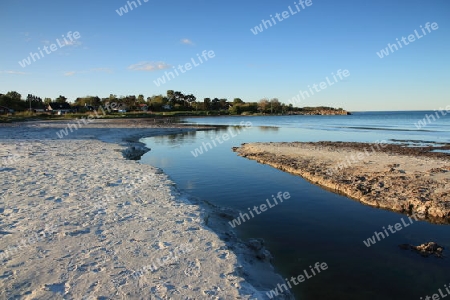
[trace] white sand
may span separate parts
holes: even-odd
[[[147,136],[179,131],[181,129],[137,129],[144,126],[126,124],[118,126],[97,119],[97,122],[70,133],[65,139],[59,139],[55,134],[65,123],[38,122],[0,126],[0,299],[266,299],[265,294],[256,290],[270,290],[281,280],[266,263],[256,261],[242,245],[235,244],[233,252],[227,242],[205,224],[210,212],[190,202],[186,196],[180,194],[166,175],[156,168],[123,158],[121,151],[125,148],[121,139],[134,135]],[[247,278],[260,276],[251,284],[244,279],[244,272]],[[213,225],[220,227],[218,221],[208,221]]]

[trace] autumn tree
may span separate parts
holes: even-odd
[[[270,104],[269,100],[266,98],[262,99],[258,102],[258,109],[261,113],[265,113],[268,108]]]

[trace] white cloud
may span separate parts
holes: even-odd
[[[17,71],[7,70],[5,71],[0,71],[0,74],[9,74],[22,75],[31,74],[29,73]]]
[[[62,41],[60,40],[64,45],[77,47],[78,46],[82,45],[82,43],[81,42],[77,40],[73,40],[71,41],[67,39],[63,39]]]
[[[181,43],[183,44],[190,45],[194,45],[194,43],[190,40],[186,38],[182,39],[181,38]]]
[[[85,71],[68,71],[64,73],[64,76],[72,76],[76,74],[83,74],[96,72],[113,73],[113,70],[109,68],[95,68]]]
[[[67,71],[69,72],[65,72],[64,75],[65,76],[72,76],[76,74],[76,72],[74,71]]]
[[[143,61],[145,62],[141,62],[129,66],[128,69],[135,71],[155,71],[167,69],[172,67],[164,62],[147,62]]]

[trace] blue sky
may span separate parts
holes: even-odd
[[[233,98],[239,97],[247,102],[274,97],[285,103],[314,84],[320,84],[339,70],[348,70],[351,75],[301,101],[298,106],[328,105],[353,110],[407,110],[436,109],[449,105],[450,61],[450,2],[446,0],[421,1],[413,0],[381,0],[377,1],[333,0],[312,1],[312,5],[255,35],[250,30],[272,15],[294,8],[297,0],[261,1],[248,0],[244,1],[169,0],[165,1],[135,0],[138,6],[131,11],[125,0],[91,1],[82,4],[78,1],[60,1],[2,0],[0,12],[0,34],[3,44],[0,60],[0,94],[14,89],[24,96],[30,93],[42,97],[57,98],[61,93],[72,101],[77,97],[96,95],[100,97],[142,94],[146,97],[157,94],[164,94],[171,89],[194,94],[199,101],[206,97]],[[23,68],[19,63],[29,55],[62,39],[70,31],[79,32],[80,36]],[[414,33],[416,29],[422,37],[383,58],[376,54],[390,43]],[[153,82],[175,66],[187,64],[193,59],[197,62],[196,66],[159,87]],[[214,51],[215,57],[200,64],[196,56],[205,50]],[[423,36],[421,28],[428,22],[436,22],[439,28]],[[121,16],[115,11],[127,5],[129,11]]]

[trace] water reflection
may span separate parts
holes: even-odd
[[[259,127],[260,131],[275,131],[275,132],[279,130],[279,128],[274,126],[261,126]]]

